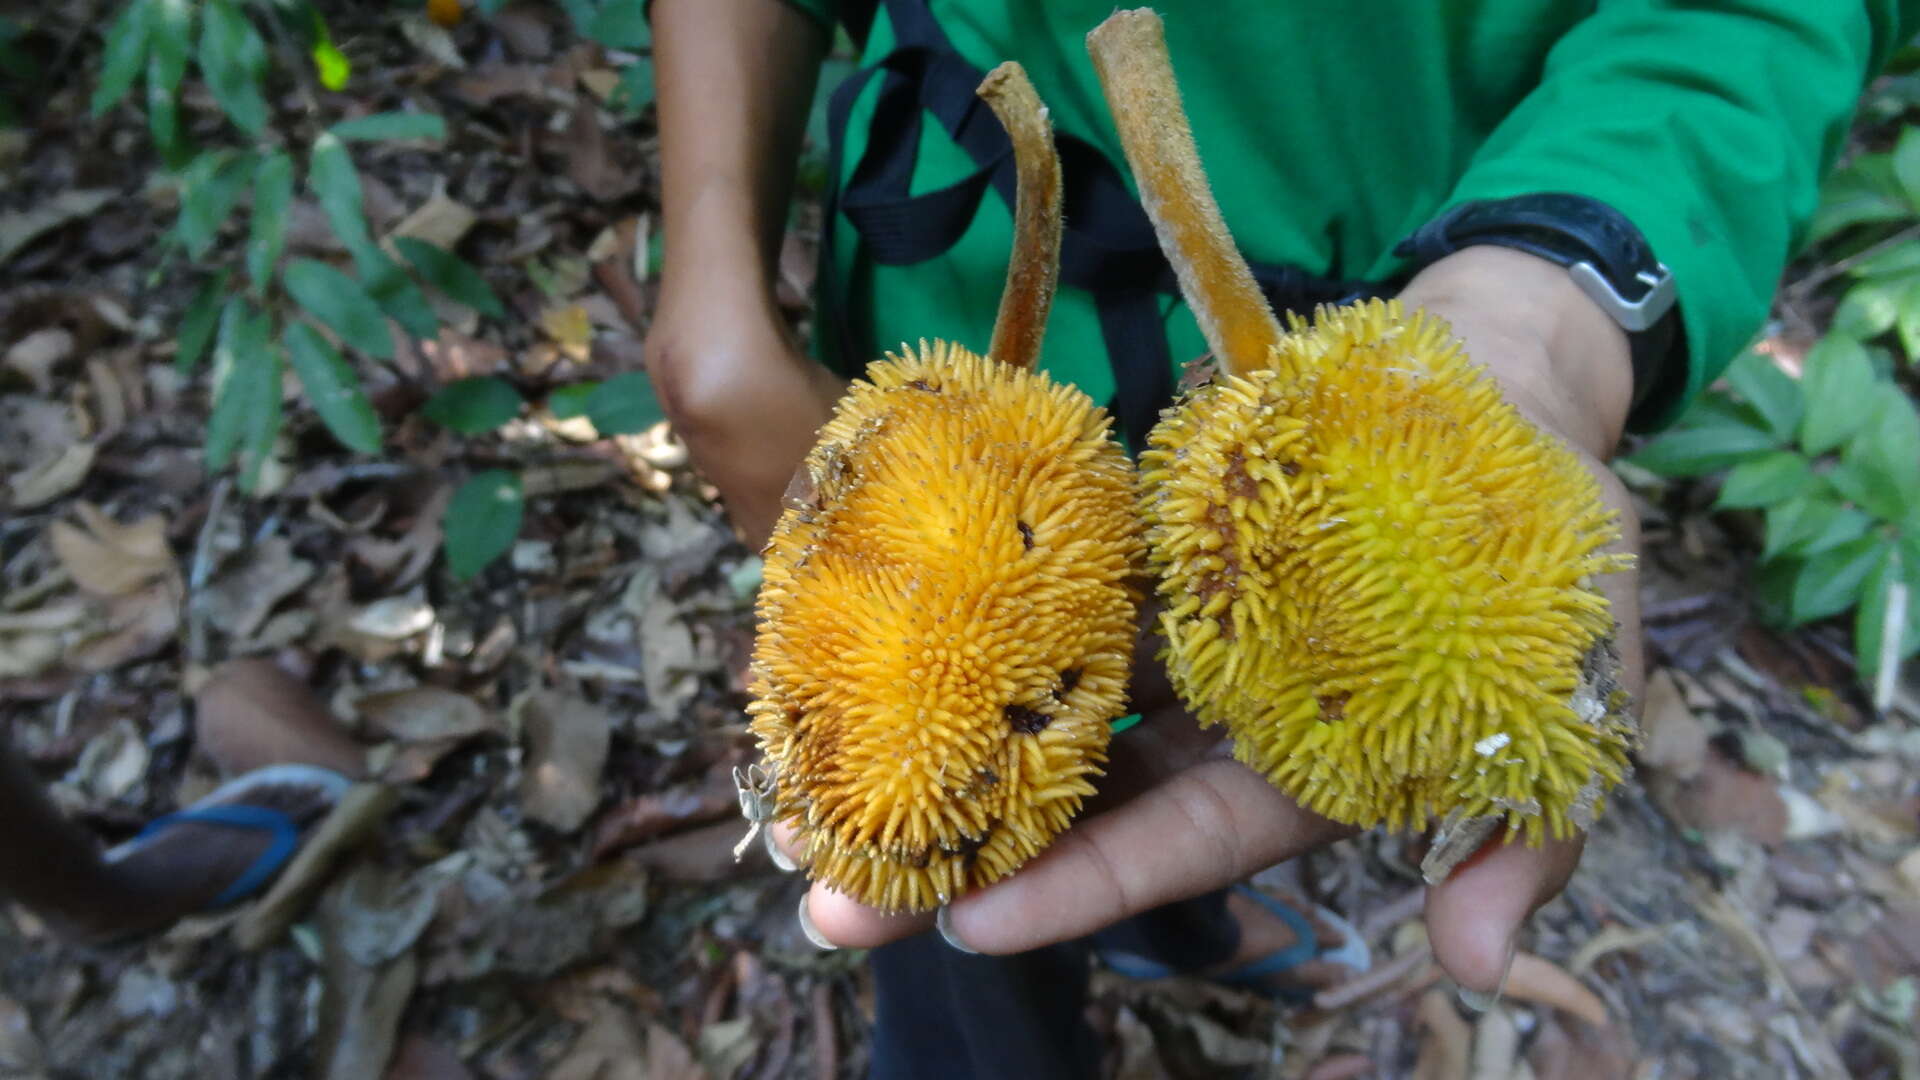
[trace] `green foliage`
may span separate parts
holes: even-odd
[[[90,102],[96,115],[127,102],[145,110],[150,135],[179,193],[179,215],[166,240],[202,280],[177,327],[176,367],[188,374],[211,352],[212,409],[205,448],[209,470],[238,466],[242,489],[253,491],[281,430],[281,372],[290,366],[317,418],[344,447],[373,455],[383,446],[381,425],[354,372],[353,353],[381,360],[395,355],[394,325],[415,338],[434,338],[441,326],[425,287],[494,320],[508,311],[480,271],[453,252],[409,237],[378,244],[367,221],[354,148],[362,144],[445,139],[445,118],[414,111],[331,117],[312,99],[299,115],[275,112],[296,80],[339,91],[353,72],[314,0],[130,0],[116,11],[103,32],[101,73]],[[457,577],[468,577],[509,547],[518,528],[523,496],[517,476],[483,472],[460,489],[446,522],[448,558]],[[581,33],[618,52],[624,64],[612,107],[631,117],[653,102],[651,37],[641,0],[561,0]],[[518,414],[524,403],[515,387],[501,379],[470,379],[445,387],[423,407],[428,418],[462,434],[483,434]],[[609,433],[639,430],[659,419],[659,407],[643,377],[631,376],[557,392]],[[301,189],[316,199],[352,265],[286,257],[286,221]],[[196,79],[227,126],[211,145],[195,146],[186,138],[185,89]],[[12,23],[0,21],[0,61],[12,77],[30,67],[9,45],[17,35]],[[500,0],[480,0],[481,12],[492,15]]]
[[[429,419],[462,434],[477,435],[497,428],[517,416],[523,404],[522,396],[511,384],[498,377],[473,377],[459,380],[448,384],[431,397],[422,410]]]
[[[1833,330],[1860,343],[1891,336],[1910,365],[1920,356],[1920,124],[1903,129],[1891,150],[1860,154],[1830,177],[1810,229],[1809,242],[1842,272],[1848,281],[1833,319]]]
[[[1765,356],[1749,353],[1731,365],[1723,389],[1709,390],[1672,430],[1627,460],[1662,477],[1701,476],[1726,470],[1716,506],[1721,509],[1758,510],[1764,514],[1765,538],[1757,584],[1762,613],[1780,625],[1795,626],[1855,610],[1855,645],[1862,676],[1871,678],[1878,670],[1890,596],[1898,583],[1920,595],[1920,417],[1913,402],[1887,374],[1875,372],[1866,347],[1837,329],[1808,354],[1802,379],[1789,376]],[[1896,655],[1903,660],[1920,651],[1920,603],[1910,604]]]
[[[457,579],[469,580],[489,563],[510,549],[520,529],[524,508],[524,493],[520,476],[507,470],[486,470],[471,477],[457,489],[449,505],[445,520],[446,546],[449,568]]]

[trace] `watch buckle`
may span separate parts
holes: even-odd
[[[1675,306],[1677,291],[1671,274],[1664,264],[1657,264],[1654,270],[1637,272],[1636,280],[1646,285],[1648,290],[1639,298],[1631,300],[1621,295],[1591,262],[1580,261],[1568,266],[1568,273],[1579,288],[1627,332],[1636,333],[1650,329]]]

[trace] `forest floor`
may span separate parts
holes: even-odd
[[[536,410],[489,437],[458,438],[416,413],[436,384],[499,373],[528,392],[636,367],[653,289],[646,254],[659,194],[651,120],[605,107],[614,64],[545,6],[508,6],[503,21],[441,31],[416,13],[373,4],[339,16],[364,109],[423,108],[448,119],[444,144],[371,144],[357,155],[377,236],[420,214],[442,223],[508,303],[508,319],[463,321],[360,371],[389,435],[378,460],[344,451],[291,393],[288,428],[254,496],[203,470],[208,381],[174,373],[173,329],[196,281],[159,243],[177,208],[133,110],[87,115],[98,41],[80,12],[33,28],[58,65],[0,142],[0,724],[71,813],[111,842],[212,788],[211,726],[248,719],[211,707],[234,657],[270,656],[303,679],[370,756],[385,787],[330,824],[339,857],[279,884],[266,900],[115,948],[70,948],[22,909],[0,907],[0,1077],[668,1080],[863,1076],[873,998],[860,953],[812,950],[792,918],[804,882],[730,850],[743,833],[730,770],[751,758],[742,681],[758,572],[668,431],[608,439]],[[1375,975],[1301,1010],[1197,981],[1138,983],[1097,973],[1089,1012],[1115,1077],[1716,1077],[1920,1077],[1920,695],[1911,669],[1885,715],[1869,706],[1839,626],[1781,634],[1756,622],[1746,591],[1759,537],[1751,519],[1711,513],[1707,484],[1640,484],[1650,681],[1641,769],[1594,831],[1578,875],[1533,921],[1504,1003],[1483,1015],[1460,1006],[1425,953],[1420,883],[1395,836],[1350,839],[1282,873],[1360,926],[1376,950]],[[465,474],[505,464],[522,470],[529,498],[520,541],[473,582],[455,582],[441,554],[441,509]],[[289,246],[324,260],[342,254],[317,205],[302,190],[289,215]],[[798,227],[782,260],[796,320],[804,317],[813,245]],[[245,237],[227,235],[212,260],[235,259]]]

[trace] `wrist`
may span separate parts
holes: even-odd
[[[1582,451],[1602,461],[1610,455],[1623,430],[1633,391],[1631,356],[1625,332],[1577,286],[1561,266],[1542,258],[1503,247],[1473,246],[1444,257],[1422,270],[1400,294],[1403,305],[1426,309],[1448,320],[1472,359],[1489,369],[1517,408]]]

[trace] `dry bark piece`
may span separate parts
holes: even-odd
[[[1294,316],[1283,334],[1225,229],[1192,144],[1157,15],[1145,10],[1114,14],[1087,39],[1146,208],[1224,374],[1186,394],[1152,431],[1140,465],[1151,562],[1158,572],[1169,678],[1203,725],[1225,724],[1239,758],[1308,808],[1346,824],[1422,827],[1431,816],[1466,822],[1500,820],[1533,843],[1587,828],[1626,773],[1634,732],[1611,643],[1612,610],[1591,579],[1632,565],[1609,549],[1621,534],[1596,481],[1570,448],[1525,421],[1437,318],[1378,301],[1319,309],[1311,326]],[[1454,830],[1460,844],[1438,845],[1437,873],[1459,861],[1472,830]]]
[[[1015,136],[1019,235],[989,359],[947,342],[925,342],[876,362],[840,402],[805,462],[767,548],[753,674],[753,728],[777,783],[778,817],[797,829],[813,877],[884,911],[927,910],[1009,873],[1049,843],[1078,811],[1102,762],[1111,719],[1121,713],[1132,652],[1138,539],[1131,470],[1109,433],[1109,419],[1084,394],[1031,371],[1057,275],[1060,183],[1040,104],[1017,66],[1007,65],[985,81],[981,91]]]

